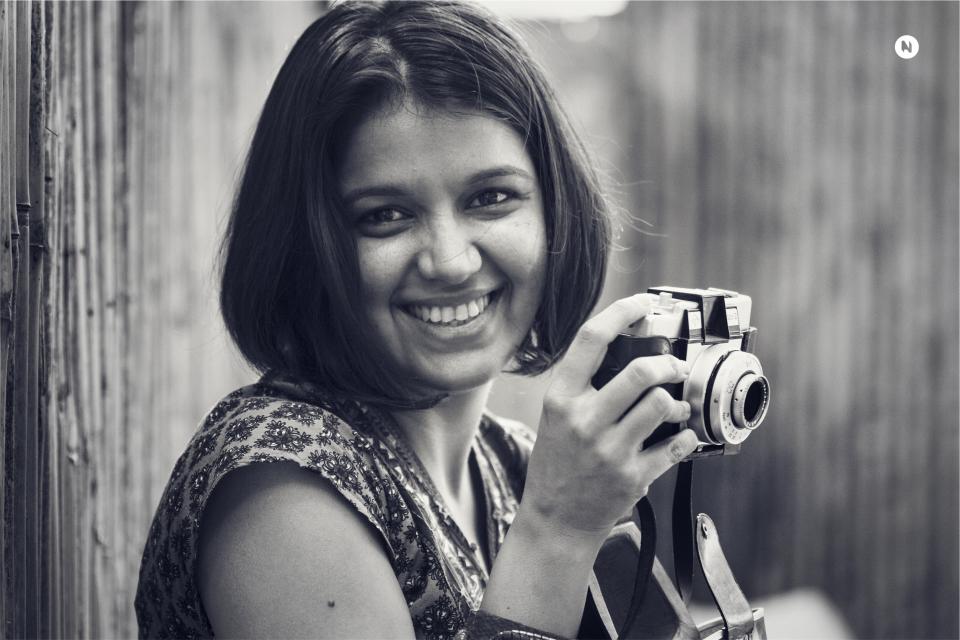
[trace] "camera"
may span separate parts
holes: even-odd
[[[637,357],[670,354],[690,364],[690,375],[684,383],[662,385],[677,399],[687,401],[691,407],[691,416],[686,423],[663,423],[642,443],[645,448],[687,427],[694,429],[701,443],[687,459],[738,453],[741,444],[764,420],[770,404],[770,386],[758,359],[752,352],[757,330],[750,326],[751,297],[732,291],[714,288],[698,289],[662,286],[647,289],[652,310],[611,343],[604,359],[592,381],[594,388],[600,388]]]

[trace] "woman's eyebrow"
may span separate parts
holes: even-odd
[[[408,191],[402,187],[394,184],[381,184],[361,187],[347,191],[342,196],[342,202],[351,203],[365,197],[402,197],[408,195]],[[469,186],[483,182],[490,179],[502,177],[517,177],[531,181],[535,178],[528,171],[513,165],[502,165],[480,171],[469,176],[465,179],[464,184]]]
[[[521,168],[511,165],[503,165],[475,173],[466,180],[464,184],[472,185],[492,178],[505,177],[518,177],[533,181],[533,177],[529,172]]]
[[[347,192],[342,196],[342,200],[347,204],[365,197],[370,197],[385,196],[390,197],[403,196],[407,195],[407,191],[399,186],[385,184],[358,188]]]

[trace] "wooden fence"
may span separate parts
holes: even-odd
[[[526,31],[629,213],[604,299],[656,284],[720,285],[754,295],[760,356],[774,386],[773,412],[739,457],[700,465],[697,504],[716,518],[735,571],[751,598],[805,585],[820,588],[836,602],[860,638],[957,637],[958,431],[958,99],[957,2],[695,3],[633,3],[619,16],[569,25],[527,25]],[[170,469],[205,408],[250,375],[230,353],[215,314],[211,259],[244,145],[285,49],[321,9],[320,3],[53,3],[0,1],[0,382],[0,407],[4,408],[0,602],[5,637],[125,638],[136,635],[131,603],[145,531]],[[535,422],[542,381],[500,388],[495,407]],[[906,62],[893,55],[893,41],[908,32],[920,41],[920,55]]]
[[[319,4],[243,5],[148,3],[60,3],[0,1],[0,120],[2,205],[0,219],[0,340],[0,407],[6,407],[2,445],[4,465],[2,546],[4,557],[0,604],[5,637],[124,638],[136,636],[132,603],[142,547],[152,513],[176,455],[215,396],[242,374],[223,349],[212,299],[211,258],[230,183],[254,118],[286,48],[320,10]]]
[[[958,636],[958,348],[958,3],[941,2],[695,2],[636,3],[614,18],[561,28],[530,27],[528,34],[619,191],[621,205],[635,220],[625,227],[606,289],[606,300],[657,284],[726,287],[752,295],[759,356],[774,388],[771,413],[737,458],[702,462],[696,471],[697,507],[715,517],[733,567],[748,596],[759,597],[798,587],[818,587],[837,605],[859,638],[954,638]],[[535,420],[538,410],[534,388],[504,391],[497,408]],[[919,55],[908,61],[894,55],[894,41],[902,34],[912,34],[920,43]],[[653,491],[663,525],[669,525],[669,479]]]

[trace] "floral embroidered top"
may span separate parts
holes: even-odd
[[[175,465],[152,522],[142,560],[135,604],[141,638],[214,638],[214,634],[203,608],[195,578],[200,521],[205,505],[218,481],[231,471],[245,465],[291,460],[332,484],[383,539],[400,586],[406,598],[417,637],[427,639],[451,638],[463,627],[467,614],[478,609],[488,577],[475,547],[469,544],[446,510],[412,450],[407,447],[391,417],[383,411],[355,402],[332,398],[311,387],[268,375],[259,382],[231,393],[212,409]],[[494,558],[516,513],[534,434],[523,424],[485,415],[472,447],[471,457],[482,478],[487,512],[487,558]]]

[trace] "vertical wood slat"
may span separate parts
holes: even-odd
[[[13,620],[15,632],[28,637],[37,637],[39,596],[38,571],[39,567],[38,494],[38,429],[36,412],[31,410],[31,400],[35,399],[36,363],[30,360],[30,348],[37,325],[30,316],[32,291],[30,274],[31,178],[31,124],[31,4],[24,2],[16,4],[16,84],[14,91],[16,98],[16,216],[14,242],[15,283],[12,376],[7,379],[8,390],[12,397],[6,417],[15,453],[12,486],[16,501],[12,525],[16,573],[14,584],[18,594]]]
[[[11,171],[12,175],[11,183],[14,207],[8,210],[12,261],[12,293],[10,299],[12,317],[10,350],[7,364],[14,372],[22,358],[22,329],[16,297],[20,284],[20,221],[23,217],[22,204],[25,198],[26,162],[23,123],[24,101],[22,71],[24,67],[21,48],[20,25],[22,7],[15,5],[11,7],[11,76],[10,89],[12,108],[11,126],[13,135],[11,141],[13,148]],[[5,474],[7,500],[5,516],[8,531],[7,564],[11,567],[10,586],[12,596],[9,600],[7,627],[9,632],[22,632],[25,626],[24,609],[26,540],[23,528],[24,494],[24,474]],[[19,390],[14,383],[12,375],[3,381],[6,388],[5,424],[7,453],[5,467],[23,468],[24,447],[21,415],[14,408],[22,404],[17,396]]]
[[[61,221],[61,232],[63,269],[61,287],[62,320],[61,325],[62,352],[58,355],[63,367],[62,389],[64,406],[65,448],[65,479],[66,491],[60,506],[66,522],[63,553],[67,573],[64,600],[64,616],[67,634],[76,637],[84,637],[86,611],[81,600],[85,591],[82,583],[84,552],[83,541],[86,528],[83,518],[84,511],[70,505],[86,505],[85,484],[86,445],[82,437],[82,418],[76,401],[78,376],[74,369],[79,361],[75,348],[75,333],[76,313],[74,281],[77,265],[74,231],[75,217],[82,204],[78,195],[81,185],[77,179],[75,167],[82,163],[82,159],[76,157],[79,147],[76,133],[80,101],[78,87],[81,83],[79,66],[82,37],[78,15],[80,4],[67,5],[64,15],[65,39],[67,43],[62,69],[64,86],[65,117],[62,135],[65,147],[65,160],[62,178],[64,197]]]
[[[97,242],[101,249],[98,265],[98,284],[101,290],[99,312],[102,359],[104,369],[101,375],[100,393],[104,396],[105,424],[110,435],[105,441],[104,452],[111,465],[108,475],[109,481],[104,496],[108,521],[104,526],[105,554],[103,571],[109,577],[110,587],[103,595],[107,601],[109,619],[113,623],[102,632],[118,636],[130,630],[119,624],[125,617],[130,588],[127,568],[123,561],[126,550],[122,528],[124,509],[116,507],[125,503],[123,491],[126,485],[121,473],[123,432],[122,412],[120,406],[122,399],[116,364],[121,356],[117,345],[119,337],[116,256],[122,245],[115,233],[115,218],[118,213],[115,182],[118,160],[115,153],[117,147],[115,125],[117,120],[116,87],[119,74],[117,46],[119,6],[113,4],[97,4],[97,42],[105,44],[96,50],[98,61],[97,67],[101,69],[98,108],[100,137],[98,155],[103,168],[99,207]]]
[[[955,531],[951,528],[960,518],[960,471],[956,464],[956,436],[950,437],[949,430],[954,426],[945,418],[937,435],[927,441],[927,456],[938,473],[932,480],[931,504],[937,505],[936,526],[929,528],[926,569],[933,576],[939,567],[960,566]],[[935,237],[934,265],[956,265],[960,260],[960,216],[956,216],[956,204],[960,199],[960,181],[944,181],[936,185],[935,211],[939,213]],[[960,176],[960,161],[953,142],[960,138],[957,118],[950,115],[950,108],[960,102],[960,86],[945,86],[948,99],[937,105],[936,121],[944,123],[936,138],[937,166],[948,175]],[[939,43],[944,55],[937,59],[939,77],[946,77],[956,68],[951,68],[960,57],[960,44],[956,36],[957,8],[941,3],[937,18]],[[957,274],[946,269],[935,269],[934,291],[938,293],[935,308],[937,318],[960,318],[960,301],[947,293],[957,288]],[[941,361],[936,374],[947,380],[957,380],[960,376],[960,360],[950,357],[955,338],[941,334],[940,339],[928,344],[925,352],[932,362]],[[942,417],[960,415],[960,397],[956,394],[936,393],[932,407],[932,415]],[[948,606],[935,609],[934,628],[955,630],[957,610]],[[958,591],[958,576],[954,574],[951,581],[944,581],[944,594]]]
[[[889,585],[900,597],[903,609],[900,615],[902,623],[907,630],[920,622],[917,597],[924,598],[924,577],[911,568],[917,565],[918,549],[902,546],[918,520],[917,516],[931,509],[922,495],[915,494],[917,489],[923,490],[927,481],[920,477],[913,488],[908,481],[906,470],[918,467],[910,453],[916,438],[904,436],[910,432],[902,427],[895,430],[892,460],[894,467],[902,471],[890,480],[891,492],[889,496],[892,547],[902,548],[905,561],[891,565]],[[896,109],[895,124],[897,134],[896,155],[910,168],[891,173],[890,182],[894,189],[889,225],[894,237],[923,238],[923,220],[907,218],[904,213],[916,209],[929,210],[920,184],[926,152],[918,148],[922,141],[920,126],[923,108],[914,100],[908,100],[902,109]],[[915,372],[926,365],[913,357],[916,342],[910,337],[889,344],[892,360],[887,378],[893,387],[887,395],[887,413],[892,419],[890,427],[910,425],[918,418],[923,419],[924,411],[917,412],[915,398],[924,392],[902,382],[921,379]],[[912,300],[916,308],[910,311],[918,328],[926,324],[923,317],[930,312],[926,292],[916,290],[915,283],[928,281],[913,260],[920,252],[908,243],[888,248],[886,259],[890,266],[895,299]],[[896,95],[916,95],[923,90],[926,65],[913,68],[898,64],[895,75]],[[928,2],[906,11],[904,6],[897,6],[896,21],[912,30],[928,22]],[[898,313],[889,314],[892,335],[895,331]],[[924,41],[932,45],[924,33]]]
[[[47,222],[51,191],[48,187],[50,174],[49,160],[57,156],[51,144],[54,139],[51,110],[56,44],[53,39],[56,6],[51,3],[38,3],[35,8],[33,46],[42,60],[36,71],[35,80],[43,84],[34,88],[33,100],[37,101],[40,121],[34,129],[41,134],[36,138],[39,154],[35,198],[42,211],[36,218],[36,227],[32,232],[35,241],[31,251],[31,266],[35,270],[36,286],[40,293],[36,298],[40,373],[37,391],[37,410],[42,444],[39,454],[41,468],[40,511],[41,524],[39,537],[43,546],[40,567],[40,594],[59,594],[61,589],[59,548],[60,524],[56,508],[59,495],[59,472],[54,458],[59,447],[59,435],[56,429],[46,427],[53,423],[50,407],[49,376],[43,375],[45,350],[51,343],[49,305],[50,267]],[[39,604],[40,608],[39,637],[60,637],[59,604],[58,599],[41,596]]]
[[[63,549],[66,532],[61,502],[65,492],[64,481],[63,448],[64,436],[62,428],[61,391],[60,375],[52,366],[49,374],[42,377],[41,387],[44,397],[44,424],[57,425],[47,429],[46,473],[47,491],[46,520],[48,529],[44,537],[47,546],[48,578],[46,593],[57,594],[45,602],[46,614],[45,637],[62,637],[66,635],[66,622],[63,615],[64,602],[68,573],[64,567]],[[61,52],[65,45],[63,34],[64,8],[62,4],[49,3],[44,5],[47,12],[48,74],[48,118],[46,142],[45,193],[47,213],[60,211],[62,207],[62,194],[57,178],[62,174],[64,148],[59,135],[65,130],[60,80],[63,63]],[[48,260],[45,266],[44,329],[44,341],[49,363],[60,351],[60,336],[59,325],[62,315],[59,305],[55,304],[59,292],[58,281],[62,260]],[[46,239],[49,255],[58,255],[61,232],[59,217],[55,217],[46,224]]]
[[[75,168],[78,185],[82,184],[73,232],[76,251],[75,309],[77,362],[77,389],[76,400],[82,416],[80,427],[86,447],[84,465],[89,481],[84,488],[88,505],[84,512],[83,548],[79,550],[84,560],[81,604],[85,613],[84,635],[97,637],[106,633],[101,605],[104,596],[100,560],[103,549],[100,524],[102,510],[100,497],[108,478],[103,467],[104,422],[99,394],[100,366],[96,328],[97,292],[97,276],[95,268],[98,250],[95,233],[98,216],[97,207],[103,169],[96,156],[97,131],[96,124],[96,97],[98,86],[95,53],[96,32],[93,3],[83,3],[78,15],[82,38],[78,56],[80,64],[79,104],[83,106],[77,113],[80,124],[78,130],[79,162]]]
[[[44,526],[41,537],[45,542],[45,563],[42,593],[54,595],[43,598],[40,637],[57,638],[65,636],[62,613],[63,574],[62,569],[62,521],[59,506],[61,495],[61,433],[57,427],[44,428],[43,475],[44,488],[42,509]],[[45,212],[41,234],[47,256],[53,255],[56,245],[49,237],[56,234],[57,224],[48,225],[47,212],[58,210],[57,192],[52,177],[60,174],[62,147],[57,144],[57,130],[62,128],[60,120],[59,100],[55,100],[59,65],[60,38],[56,37],[58,33],[60,4],[44,3],[44,41],[46,50],[44,76],[46,80],[43,97],[45,106],[44,147],[43,196]],[[41,302],[41,314],[44,319],[41,337],[48,363],[50,354],[55,353],[55,320],[57,313],[50,303],[52,296],[50,291],[55,271],[52,259],[44,260],[42,276],[44,293]],[[58,421],[56,385],[50,384],[55,375],[41,375],[39,393],[40,425],[55,425]]]
[[[5,0],[0,5],[0,84],[0,160],[0,238],[2,245],[0,256],[0,375],[0,406],[6,416],[6,384],[12,327],[13,263],[10,239],[10,218],[16,207],[15,172],[11,167],[15,166],[15,136],[16,100],[13,90],[15,76],[15,46],[13,5]],[[3,591],[0,604],[4,634],[9,637],[12,631],[12,598],[16,596],[12,584],[15,572],[9,567],[10,551],[12,539],[7,526],[8,514],[12,504],[12,497],[7,490],[7,472],[0,481],[0,508],[4,521],[0,531],[0,552],[3,556],[3,562],[0,568],[0,587]],[[4,424],[0,431],[0,451],[5,469],[10,455],[11,444]]]
[[[27,295],[23,297],[26,304],[26,322],[29,329],[26,348],[27,355],[25,404],[27,416],[26,427],[29,431],[27,453],[28,467],[26,492],[28,500],[26,526],[29,541],[28,558],[27,597],[31,599],[28,609],[29,620],[26,629],[28,637],[40,636],[42,622],[43,550],[41,546],[43,527],[43,515],[42,476],[46,469],[41,453],[45,432],[40,411],[40,383],[41,371],[40,354],[42,286],[45,244],[44,236],[45,216],[44,146],[46,117],[44,99],[46,92],[46,28],[42,6],[35,2],[29,4],[29,21],[28,42],[24,48],[30,52],[29,131],[29,175],[30,213],[26,237],[23,246],[25,262],[24,268]]]
[[[138,337],[143,337],[133,329],[143,320],[135,315],[138,306],[133,304],[138,274],[134,263],[143,255],[132,222],[126,215],[117,215],[116,232],[119,243],[126,249],[118,254],[118,303],[122,312],[118,320],[121,357],[118,370],[120,391],[125,399],[121,422],[126,425],[143,425],[145,388],[137,383],[137,358],[140,354]],[[116,206],[120,212],[135,211],[134,195],[139,184],[131,138],[135,135],[137,122],[133,120],[132,110],[138,104],[133,91],[133,76],[131,67],[134,60],[134,46],[140,42],[135,37],[134,13],[142,10],[139,5],[125,4],[120,7],[117,52],[119,70],[118,97],[117,165],[124,168],[116,177],[117,183]],[[145,527],[143,514],[134,506],[138,502],[148,502],[151,496],[146,490],[150,482],[137,479],[151,463],[147,453],[150,449],[150,428],[129,428],[129,437],[124,439],[123,461],[124,465],[123,475],[133,495],[127,517],[130,524],[126,531],[127,539],[137,539]]]

